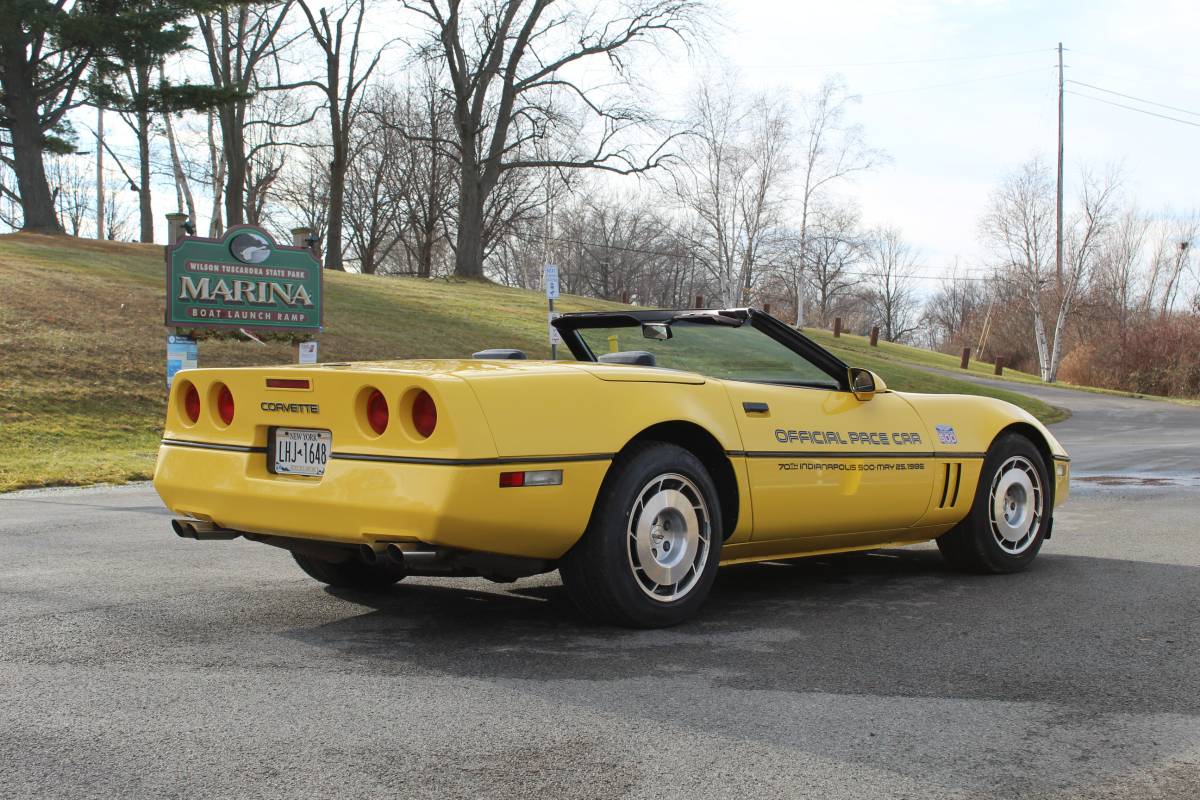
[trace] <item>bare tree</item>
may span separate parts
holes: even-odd
[[[715,282],[718,304],[735,305],[748,301],[758,269],[771,257],[771,248],[782,243],[785,196],[782,189],[791,166],[787,153],[789,143],[788,108],[778,99],[761,95],[742,102],[740,89],[731,81],[707,81],[696,89],[692,112],[692,134],[685,143],[683,165],[672,170],[674,194],[681,205],[697,219],[700,236],[694,244],[702,256],[702,263]]]
[[[956,266],[941,282],[941,286],[925,303],[923,316],[932,349],[950,351],[967,345],[978,331],[988,303],[988,295],[981,283],[961,273]]]
[[[210,13],[201,13],[197,17],[212,84],[226,93],[226,99],[217,105],[215,117],[219,123],[222,169],[225,179],[224,199],[225,223],[231,226],[247,222],[246,203],[248,190],[255,191],[248,177],[249,166],[246,139],[247,127],[257,121],[247,116],[251,100],[264,87],[260,77],[265,63],[274,58],[284,44],[280,32],[295,0],[266,3],[240,3],[222,7]]]
[[[907,342],[918,329],[920,304],[915,294],[914,268],[916,263],[914,250],[904,240],[897,228],[882,228],[871,232],[867,237],[865,249],[867,267],[862,297],[868,308],[873,321],[879,325],[881,334],[886,341]]]
[[[1097,296],[1104,311],[1115,317],[1119,337],[1124,341],[1132,313],[1137,310],[1143,260],[1147,237],[1150,229],[1149,220],[1135,208],[1130,207],[1116,220],[1110,236],[1106,238],[1098,255],[1093,284],[1093,294]]]
[[[838,183],[856,173],[872,169],[884,160],[884,154],[867,146],[860,126],[848,123],[846,117],[848,110],[859,98],[848,93],[844,80],[839,77],[831,77],[814,93],[804,98],[802,106],[803,126],[798,136],[801,151],[799,161],[798,259],[794,260],[786,279],[793,295],[797,326],[804,325],[804,273],[811,265],[809,248],[810,238],[810,220],[831,189]]]
[[[628,0],[599,9],[551,0],[486,0],[467,10],[456,0],[403,0],[403,5],[427,26],[428,36],[424,53],[444,65],[453,98],[455,129],[452,139],[460,170],[454,273],[468,277],[482,277],[485,248],[485,208],[503,174],[550,166],[561,170],[598,169],[624,174],[644,172],[662,164],[670,135],[648,152],[641,151],[630,135],[651,128],[652,117],[621,94],[620,88],[633,85],[628,61],[639,42],[654,45],[670,35],[686,37],[702,8],[702,0]],[[582,81],[589,74],[606,74],[593,86]]]
[[[392,166],[384,175],[390,193],[399,203],[397,211],[402,224],[402,243],[406,252],[406,261],[419,277],[428,277],[433,274],[435,255],[439,247],[450,244],[449,227],[457,199],[455,159],[444,143],[454,126],[452,105],[433,72],[427,70],[406,88],[402,96],[388,95],[380,98],[389,102],[388,112],[376,115],[384,130],[385,141],[396,157]]]
[[[369,58],[363,53],[362,38],[367,9],[367,0],[342,0],[333,17],[325,6],[316,7],[315,13],[309,0],[298,0],[307,21],[312,39],[319,47],[324,58],[325,74],[324,79],[312,79],[286,85],[281,88],[315,87],[323,93],[328,117],[330,162],[328,168],[329,213],[325,242],[325,267],[331,269],[344,270],[342,232],[346,174],[348,168],[351,133],[362,89],[379,63],[384,48],[377,49]]]
[[[393,125],[394,115],[402,103],[391,90],[377,89],[367,96],[363,111],[353,127],[344,209],[348,232],[348,250],[359,271],[366,274],[374,274],[390,257],[405,235],[400,194],[409,189],[410,182],[406,168],[406,156],[410,149],[421,149],[420,145],[411,146]]]
[[[1157,298],[1160,316],[1165,317],[1174,306],[1188,266],[1192,249],[1200,232],[1200,215],[1194,214],[1171,222],[1160,239],[1147,292],[1147,308]]]
[[[47,175],[58,217],[70,235],[80,237],[83,223],[92,209],[91,200],[95,187],[87,172],[87,167],[81,163],[79,158],[73,155],[57,155],[47,161]]]
[[[289,159],[297,149],[320,149],[323,143],[312,138],[309,125],[314,115],[314,109],[306,108],[303,97],[295,93],[262,91],[256,96],[248,107],[251,118],[243,132],[244,160],[243,198],[244,222],[256,225],[263,224],[268,218],[277,183]]]
[[[816,325],[827,326],[837,314],[842,301],[850,296],[861,280],[855,269],[864,256],[864,242],[859,230],[859,213],[853,206],[828,204],[810,211],[805,237],[796,236],[793,242],[790,264],[807,262],[802,275],[813,296],[817,314]],[[794,296],[792,302],[802,302],[802,297]]]
[[[171,113],[162,113],[163,128],[167,138],[172,170],[172,175],[176,192],[176,209],[185,210],[192,223],[196,224],[196,206],[190,180],[180,153],[180,146]]]
[[[126,193],[113,193],[105,204],[104,213],[106,238],[110,241],[134,241],[134,228],[132,222],[134,211],[126,197]]]
[[[1079,211],[1065,225],[1062,291],[1058,292],[1054,279],[1055,213],[1054,184],[1043,160],[1035,158],[1007,176],[993,194],[982,224],[983,235],[1000,258],[1000,271],[1017,286],[1032,315],[1033,332],[1041,377],[1046,383],[1055,381],[1062,354],[1062,335],[1109,225],[1117,182],[1113,173],[1098,182],[1085,173]]]
[[[321,143],[315,142],[307,146],[300,147],[285,162],[271,189],[272,198],[277,202],[282,220],[277,218],[276,223],[286,220],[288,227],[305,227],[310,229],[319,241],[325,239],[330,210],[329,163]]]

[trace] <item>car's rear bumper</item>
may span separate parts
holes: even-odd
[[[354,544],[395,541],[418,541],[433,545],[552,560],[566,552],[583,533],[610,460],[599,456],[591,460],[511,462],[462,465],[435,463],[393,463],[374,461],[330,460],[323,478],[286,477],[267,472],[265,454],[251,448],[249,452],[163,444],[159,453],[153,484],[167,507],[175,513],[211,521],[223,527],[242,531]],[[499,487],[501,471],[563,469],[562,486]]]

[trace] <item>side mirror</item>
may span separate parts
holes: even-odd
[[[869,370],[858,368],[850,368],[849,373],[850,389],[857,399],[861,401],[869,401],[877,393],[885,390],[886,386],[881,378]]]
[[[673,333],[669,324],[665,323],[642,323],[642,334],[645,339],[666,340],[673,338]]]

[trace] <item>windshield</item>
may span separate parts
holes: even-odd
[[[633,351],[650,352],[656,367],[689,371],[720,379],[819,387],[838,388],[837,380],[797,353],[746,323],[739,327],[677,320],[671,326],[673,338],[662,340],[644,338],[640,326],[581,328],[577,332],[591,351],[603,362],[605,354]]]

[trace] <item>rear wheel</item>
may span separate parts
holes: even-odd
[[[1018,434],[1007,434],[996,441],[986,456],[970,513],[958,526],[936,540],[943,555],[952,566],[969,571],[991,573],[1010,573],[1024,569],[1034,560],[1042,545],[1052,515],[1052,496],[1046,466],[1037,448],[1025,437]]]
[[[315,558],[297,553],[292,553],[293,557],[302,570],[311,577],[334,588],[344,588],[370,592],[383,591],[403,578],[404,574],[395,567],[385,564],[366,564],[356,558],[352,558],[336,563]]]
[[[586,615],[598,621],[638,627],[663,627],[680,623],[696,613],[711,589],[719,562],[723,528],[717,492],[708,472],[693,453],[669,443],[651,442],[637,445],[619,457],[601,491],[587,532],[558,565],[570,597]]]

